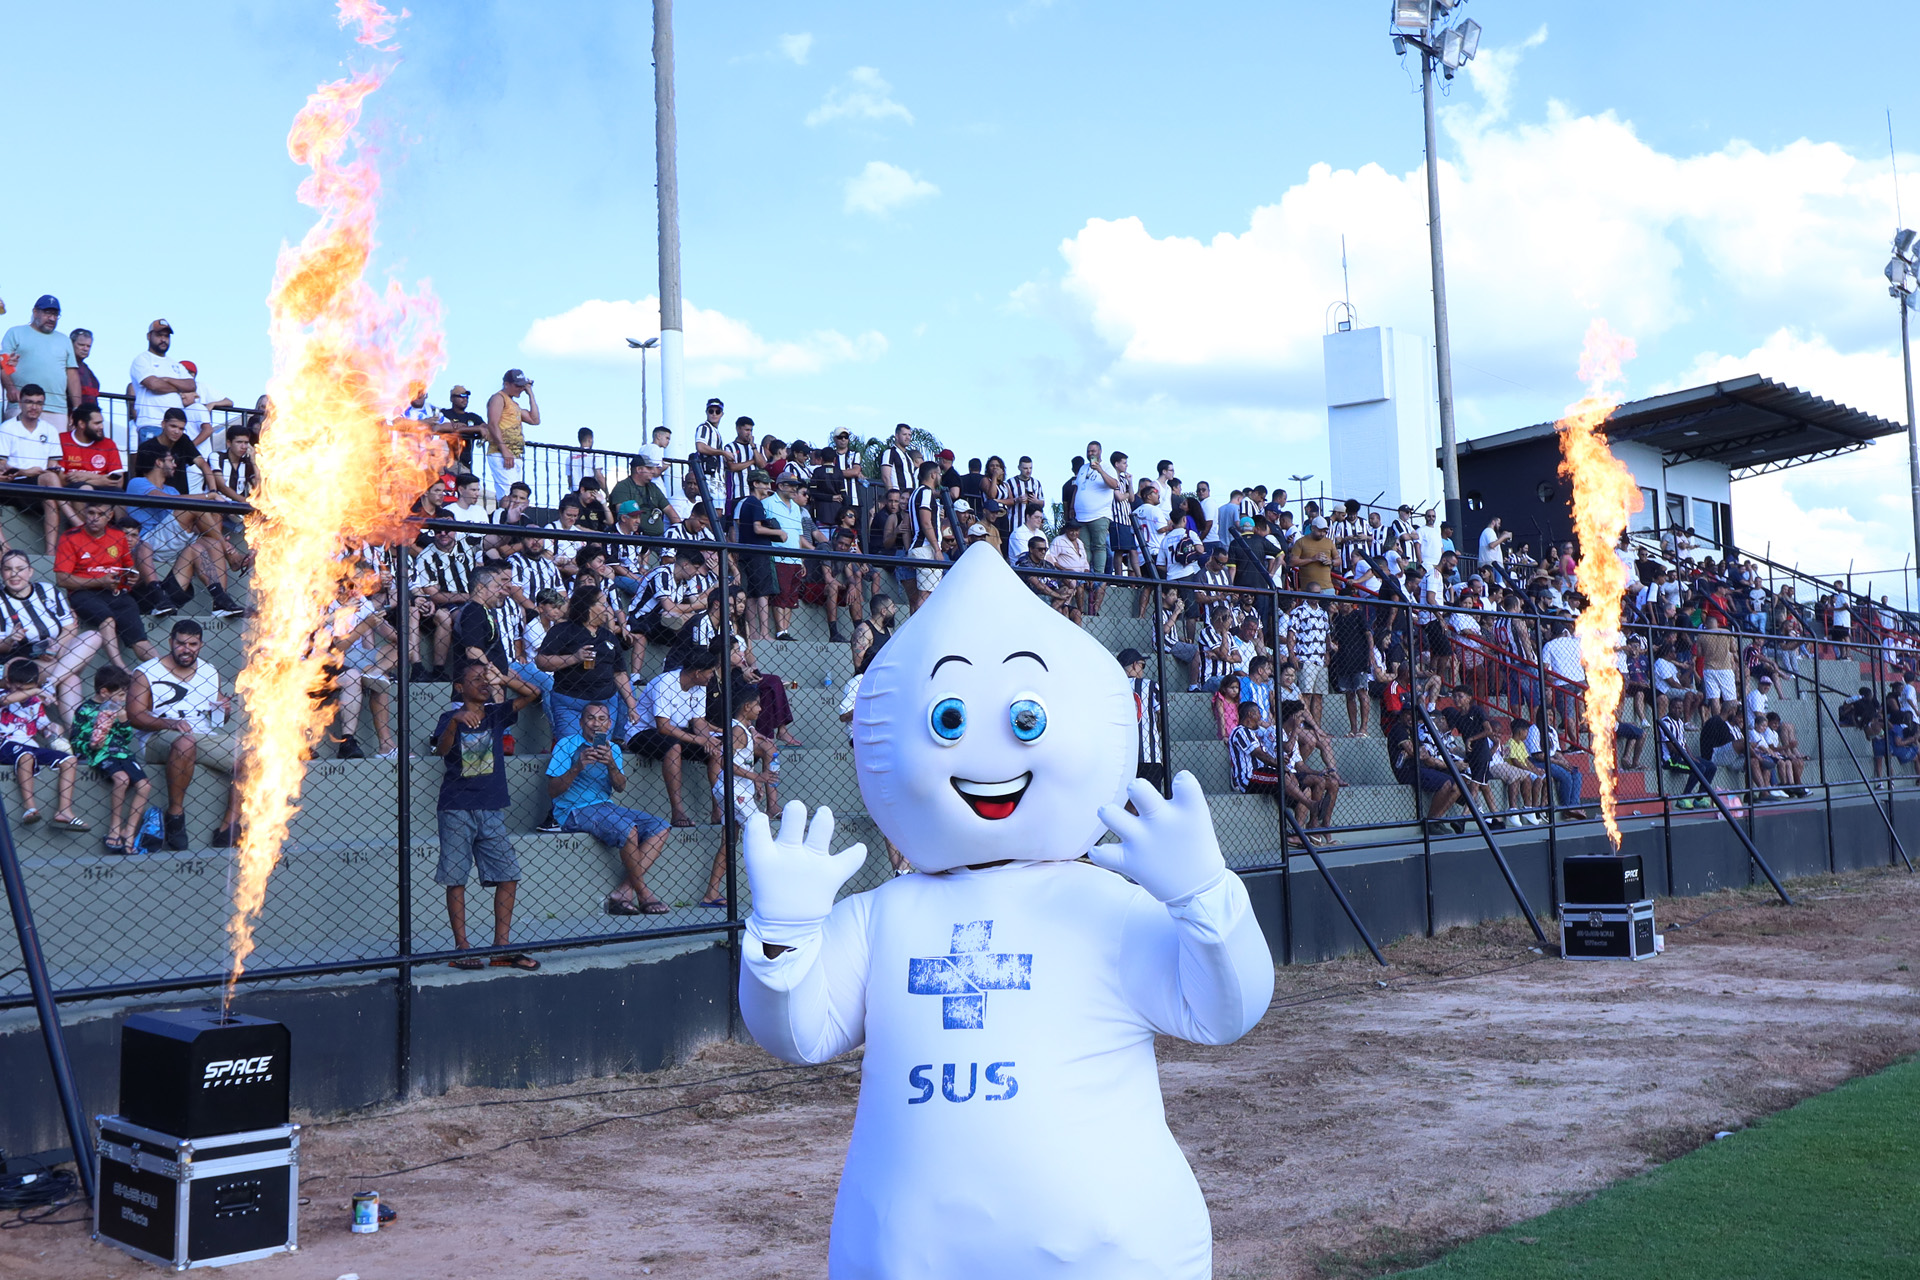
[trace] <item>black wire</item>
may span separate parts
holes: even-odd
[[[517,1138],[484,1150],[458,1154],[402,1168],[371,1174],[336,1175],[318,1174],[302,1179],[302,1183],[343,1178],[358,1183],[370,1182],[504,1151],[516,1146],[568,1137],[619,1121],[641,1119],[696,1108],[713,1099],[704,1098],[639,1113],[626,1113],[602,1117],[566,1130]],[[760,1094],[795,1084],[810,1083],[859,1074],[859,1067],[850,1067],[838,1072],[776,1082],[755,1088],[724,1091],[714,1097]]]
[[[35,1158],[17,1157],[3,1165],[9,1171],[0,1176],[0,1211],[16,1210],[13,1220],[0,1221],[0,1230],[16,1230],[35,1225],[62,1225],[87,1221],[87,1214],[79,1218],[61,1219],[55,1216],[79,1199],[77,1177],[63,1168],[56,1170]]]

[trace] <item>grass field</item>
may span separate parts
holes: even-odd
[[[1920,1059],[1910,1059],[1875,1075],[1854,1081],[1580,1203],[1517,1224],[1403,1276],[1430,1280],[1535,1280],[1660,1280],[1670,1277],[1692,1280],[1890,1280],[1920,1275]]]

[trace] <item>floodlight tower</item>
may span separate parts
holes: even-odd
[[[1455,21],[1455,11],[1465,0],[1391,0],[1390,34],[1396,54],[1413,48],[1420,56],[1423,98],[1432,285],[1435,315],[1435,344],[1445,518],[1458,536],[1463,528],[1460,496],[1437,168],[1437,137],[1434,76],[1436,65],[1448,80],[1478,53],[1481,25],[1470,19]]]
[[[1890,295],[1898,300],[1907,416],[1906,420],[1910,473],[1910,500],[1917,558],[1920,559],[1920,434],[1916,434],[1916,427],[1909,326],[1909,311],[1920,304],[1920,279],[1916,275],[1916,259],[1920,257],[1920,234],[1905,228],[1897,230],[1893,240],[1893,255],[1885,269]]]

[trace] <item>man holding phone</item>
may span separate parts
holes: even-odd
[[[612,718],[605,702],[592,702],[581,710],[579,732],[561,739],[553,748],[546,774],[554,818],[563,831],[585,833],[618,851],[626,874],[623,882],[608,898],[603,909],[610,915],[665,914],[670,908],[645,886],[644,875],[663,849],[670,829],[669,824],[646,812],[612,803],[612,793],[624,791],[627,784],[621,750],[611,742]]]

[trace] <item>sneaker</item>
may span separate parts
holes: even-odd
[[[344,760],[366,758],[366,754],[354,735],[348,735],[340,743],[336,758]]]
[[[432,682],[436,678],[434,674],[435,669],[424,663],[415,661],[411,666],[409,672],[410,682],[415,684]]]
[[[246,613],[245,608],[232,599],[223,588],[215,587],[210,592],[213,603],[212,616],[219,618],[242,616]]]
[[[534,831],[543,834],[555,834],[564,832],[563,826],[549,815],[540,823],[535,826]]]
[[[835,643],[841,643],[845,642],[845,638],[836,626],[830,625],[829,630],[829,641]]]
[[[236,843],[234,828],[231,823],[215,829],[209,836],[209,846],[213,848],[230,848]]]
[[[176,851],[185,851],[191,846],[185,825],[184,814],[174,814],[168,813],[163,816],[164,834],[164,842],[169,849]]]
[[[1786,791],[1777,789],[1771,789],[1765,792],[1767,798],[1781,800],[1790,798]]]

